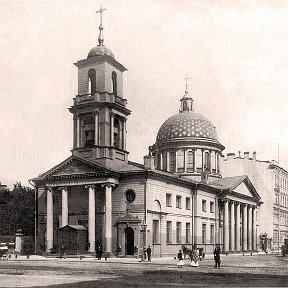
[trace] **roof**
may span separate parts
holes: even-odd
[[[61,229],[69,227],[76,230],[87,230],[84,226],[80,225],[68,225],[64,226],[58,229]]]
[[[218,143],[218,138],[216,130],[213,124],[205,117],[195,112],[191,111],[187,112],[183,113],[179,113],[169,118],[163,123],[158,132],[156,142],[170,139],[191,137],[192,138],[207,138],[212,140],[216,140]]]
[[[240,176],[227,177],[218,179],[217,180],[210,183],[209,186],[211,186],[219,189],[228,190],[234,189],[236,187],[248,177],[246,175],[242,175]]]

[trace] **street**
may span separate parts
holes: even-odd
[[[30,259],[25,258],[4,260],[0,260],[0,287],[67,287],[71,288],[80,287],[200,287],[288,287],[288,257],[283,257],[278,254],[259,255],[235,255],[221,256],[221,269],[214,269],[214,261],[210,255],[205,260],[201,261],[199,267],[191,267],[186,259],[184,268],[178,268],[173,257],[152,259],[151,263],[141,262],[137,259],[131,258],[113,258],[99,261],[93,258],[85,258],[81,260],[77,258],[66,258],[68,259],[31,257]]]

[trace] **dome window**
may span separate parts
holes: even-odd
[[[177,154],[177,169],[179,173],[183,173],[184,171],[184,150],[179,150]]]
[[[171,151],[170,154],[170,171],[171,173],[175,173],[176,171],[176,153],[175,151]]]
[[[194,172],[194,152],[192,151],[188,151],[187,156],[187,172]]]
[[[167,153],[165,150],[162,155],[162,169],[165,171],[167,171]]]
[[[210,154],[209,152],[205,152],[204,159],[204,170],[206,170],[210,171],[211,163]]]

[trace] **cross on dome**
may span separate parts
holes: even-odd
[[[188,93],[188,85],[189,87],[188,83],[188,79],[192,79],[187,77],[189,76],[185,75],[187,76],[182,80],[185,80],[185,93]]]

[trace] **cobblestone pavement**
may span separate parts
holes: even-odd
[[[85,258],[81,260],[78,258],[69,258],[65,259],[53,258],[46,258],[38,256],[24,257],[0,261],[0,287],[67,287],[71,288],[82,287],[177,287],[288,287],[288,257],[283,257],[278,254],[258,255],[230,255],[221,257],[221,269],[215,269],[212,256],[207,256],[205,260],[201,261],[199,267],[191,267],[186,259],[184,268],[178,268],[173,257],[165,258],[153,258],[151,263],[144,263],[134,258],[117,258],[103,259],[99,261],[93,258]]]

